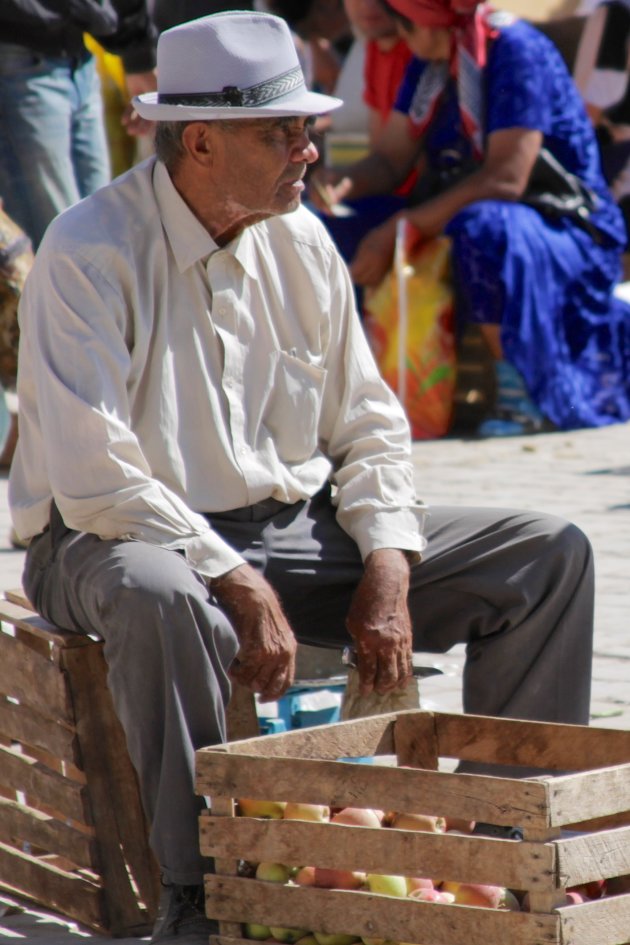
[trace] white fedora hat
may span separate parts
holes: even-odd
[[[158,91],[134,97],[133,106],[142,118],[160,121],[179,121],[258,117],[311,116],[331,111],[343,104],[341,99],[309,91],[306,86],[291,33],[285,19],[261,12],[231,11],[203,17],[164,31],[158,41],[157,63]]]

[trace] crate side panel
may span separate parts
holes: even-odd
[[[79,760],[78,744],[75,730],[70,724],[57,722],[34,711],[28,706],[12,702],[5,698],[0,697],[0,731],[3,737],[46,752],[62,761],[76,765]]]
[[[56,719],[71,724],[73,720],[72,709],[68,695],[65,678],[55,663],[18,639],[2,632],[0,636],[1,657],[0,662],[0,692],[30,706],[48,718]]]
[[[568,887],[587,882],[630,874],[630,826],[617,829],[557,841],[559,884]]]
[[[608,898],[563,908],[558,911],[561,918],[563,945],[618,945],[630,942],[630,895]]]
[[[217,753],[281,758],[332,759],[343,757],[362,757],[380,754],[394,754],[393,726],[400,713],[390,713],[385,715],[369,717],[283,733],[247,739],[198,750],[198,761],[202,766],[205,753],[213,754]]]
[[[559,921],[557,916],[519,913],[454,905],[444,905],[376,895],[369,893],[318,889],[313,887],[282,886],[234,877],[207,875],[205,881],[208,913],[216,918],[233,922],[260,922],[267,925],[302,928],[332,934],[339,932],[369,937],[382,937],[393,941],[420,942],[430,945],[486,945],[490,942],[509,942],[515,945],[538,945],[558,942]]]
[[[553,826],[563,826],[627,811],[630,803],[630,764],[626,763],[612,768],[599,769],[579,774],[551,779],[549,783],[549,801],[550,821]]]
[[[262,820],[248,817],[224,818],[204,813],[200,819],[201,852],[205,855],[228,859],[240,859],[246,850],[246,858],[254,862],[269,861],[295,866],[314,865],[332,869],[345,869],[386,874],[394,874],[500,885],[518,889],[552,888],[556,874],[554,845],[503,840],[381,828],[372,828],[278,820]]]
[[[73,872],[67,872],[25,853],[19,852],[0,842],[0,887],[11,890],[28,897],[46,907],[66,915],[95,929],[103,931],[107,925],[104,912],[102,891],[98,885]]]
[[[197,753],[197,793],[210,796],[249,797],[268,800],[287,800],[340,806],[361,806],[387,810],[416,811],[442,816],[461,817],[499,824],[528,826],[543,829],[548,826],[546,784],[535,781],[516,780],[413,769],[318,761],[242,756],[205,751]]]
[[[78,867],[88,869],[95,869],[95,846],[92,836],[42,812],[10,800],[0,798],[0,840],[10,846],[19,848],[24,844],[64,857]]]
[[[592,728],[585,726],[526,721],[479,716],[435,713],[435,722],[441,755],[470,761],[539,767],[543,769],[566,771],[586,770],[626,763],[630,757],[630,731]]]
[[[87,804],[87,791],[86,786],[67,778],[37,762],[0,746],[0,780],[5,786],[24,793],[28,802],[52,809],[65,817],[81,823],[90,824],[90,816]]]

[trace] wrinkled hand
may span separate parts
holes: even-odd
[[[259,692],[265,701],[279,698],[293,682],[297,644],[275,591],[262,575],[249,565],[242,565],[229,572],[212,585],[212,591],[219,604],[230,619],[238,638],[240,648],[230,670],[231,677],[254,692]]]
[[[404,688],[412,679],[412,633],[407,601],[409,582],[409,565],[403,553],[395,549],[380,549],[371,553],[366,559],[364,575],[355,592],[346,621],[347,628],[355,642],[361,693],[365,695],[375,690],[378,694],[384,694],[398,687]]]
[[[154,122],[143,118],[137,113],[130,102],[125,108],[121,117],[121,122],[127,134],[135,136],[142,136],[151,134],[154,127]],[[130,99],[137,95],[156,90],[157,86],[156,72],[153,70],[145,73],[130,73],[125,76],[128,95]]]
[[[360,242],[355,255],[349,267],[351,277],[355,285],[374,286],[380,283],[392,265],[396,241],[396,222],[394,217],[369,232]]]

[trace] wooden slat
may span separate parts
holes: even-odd
[[[233,683],[231,696],[226,715],[228,741],[256,737],[260,734],[259,725],[254,695],[252,691],[241,685]]]
[[[280,862],[293,866],[314,865],[328,868],[413,876],[429,876],[435,879],[501,885],[519,889],[552,888],[556,874],[554,845],[444,834],[314,823],[286,820],[262,820],[248,817],[224,818],[205,813],[200,819],[201,852],[205,855],[237,860],[245,857],[255,862],[265,861]]]
[[[278,757],[332,759],[340,757],[357,757],[394,753],[393,728],[397,715],[393,714],[371,717],[323,726],[254,738],[229,743],[206,750],[231,754],[261,755]],[[200,749],[198,756],[203,756],[205,749]]]
[[[0,840],[10,846],[17,846],[21,843],[27,843],[40,849],[53,852],[69,860],[77,867],[94,870],[95,856],[95,844],[91,836],[41,812],[12,801],[0,798]]]
[[[285,759],[230,755],[214,749],[205,749],[197,753],[197,793],[208,796],[212,795],[287,800],[342,807],[347,805],[422,812],[438,815],[460,817],[498,824],[547,828],[547,782],[505,779],[431,771],[307,760],[300,758]],[[260,742],[277,737],[265,736]]]
[[[0,730],[4,738],[48,752],[62,761],[76,765],[79,760],[76,731],[69,724],[56,722],[32,710],[29,706],[13,703],[0,696]]]
[[[568,887],[586,882],[620,876],[630,872],[630,826],[595,834],[589,834],[568,839],[562,839],[557,842],[559,879],[561,884]]]
[[[630,759],[630,731],[626,731],[579,726],[443,713],[435,713],[435,721],[441,756],[471,761],[530,766],[559,771],[587,770],[627,763]]]
[[[568,945],[616,945],[630,942],[630,895],[603,899],[563,908],[559,912],[562,923],[562,942]]]
[[[105,928],[102,890],[98,886],[75,873],[68,873],[25,853],[19,852],[0,842],[0,887],[15,891],[93,928],[102,930]]]
[[[59,629],[29,608],[5,599],[0,601],[0,621],[19,628],[36,637],[44,639],[61,647],[81,646],[95,642],[88,637],[71,631]]]
[[[394,728],[394,744],[398,764],[422,768],[437,770],[439,763],[439,749],[434,714],[427,713],[420,715],[402,715],[396,722]]]
[[[0,780],[6,785],[23,792],[28,797],[36,798],[38,805],[49,808],[66,817],[81,823],[90,824],[89,809],[87,805],[87,790],[86,786],[63,776],[26,756],[15,753],[9,749],[0,747]]]
[[[585,772],[576,775],[549,779],[549,806],[551,823],[560,826],[576,822],[580,819],[586,820],[628,810],[630,795],[630,762],[614,767]]]
[[[107,685],[106,667],[101,646],[64,649],[62,664],[67,673],[76,713],[83,765],[89,787],[89,796],[109,917],[109,929],[112,934],[129,934],[129,929],[151,924],[156,913],[159,894],[159,870],[148,845],[148,831],[139,796],[136,776],[128,755],[124,733],[114,710],[111,695]],[[140,908],[129,878],[130,870],[148,910],[148,918]]]
[[[0,631],[0,693],[13,697],[49,718],[72,724],[73,715],[64,677],[55,662],[45,658],[20,640]]]
[[[559,941],[559,917],[554,915],[538,915],[455,905],[445,905],[373,895],[369,893],[319,889],[314,887],[285,886],[234,877],[206,875],[205,882],[208,911],[213,917],[230,921],[250,921],[331,933],[342,933],[407,942],[429,942],[433,945],[453,945],[460,942],[466,945],[486,945],[490,942],[508,942],[512,945],[537,945]]]

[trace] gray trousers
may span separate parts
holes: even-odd
[[[205,801],[193,794],[194,750],[225,740],[225,708],[230,692],[228,669],[238,647],[234,631],[202,579],[178,553],[140,542],[106,540],[66,529],[54,507],[50,529],[31,543],[26,560],[23,586],[39,612],[58,626],[79,632],[91,631],[102,635],[113,701],[126,733],[130,755],[138,773],[144,803],[151,826],[151,843],[168,881],[195,884],[209,866],[199,856],[197,816]],[[432,508],[427,525],[428,549],[422,562],[412,570],[409,600],[416,650],[440,653],[461,642],[468,647],[463,683],[464,711],[471,713],[582,724],[588,723],[593,627],[593,571],[590,545],[579,528],[553,516],[499,509]],[[277,590],[298,639],[303,643],[340,647],[349,642],[344,619],[363,567],[355,544],[338,525],[326,489],[309,501],[286,506],[272,500],[235,512],[209,516],[212,526],[255,567],[260,569]]]

